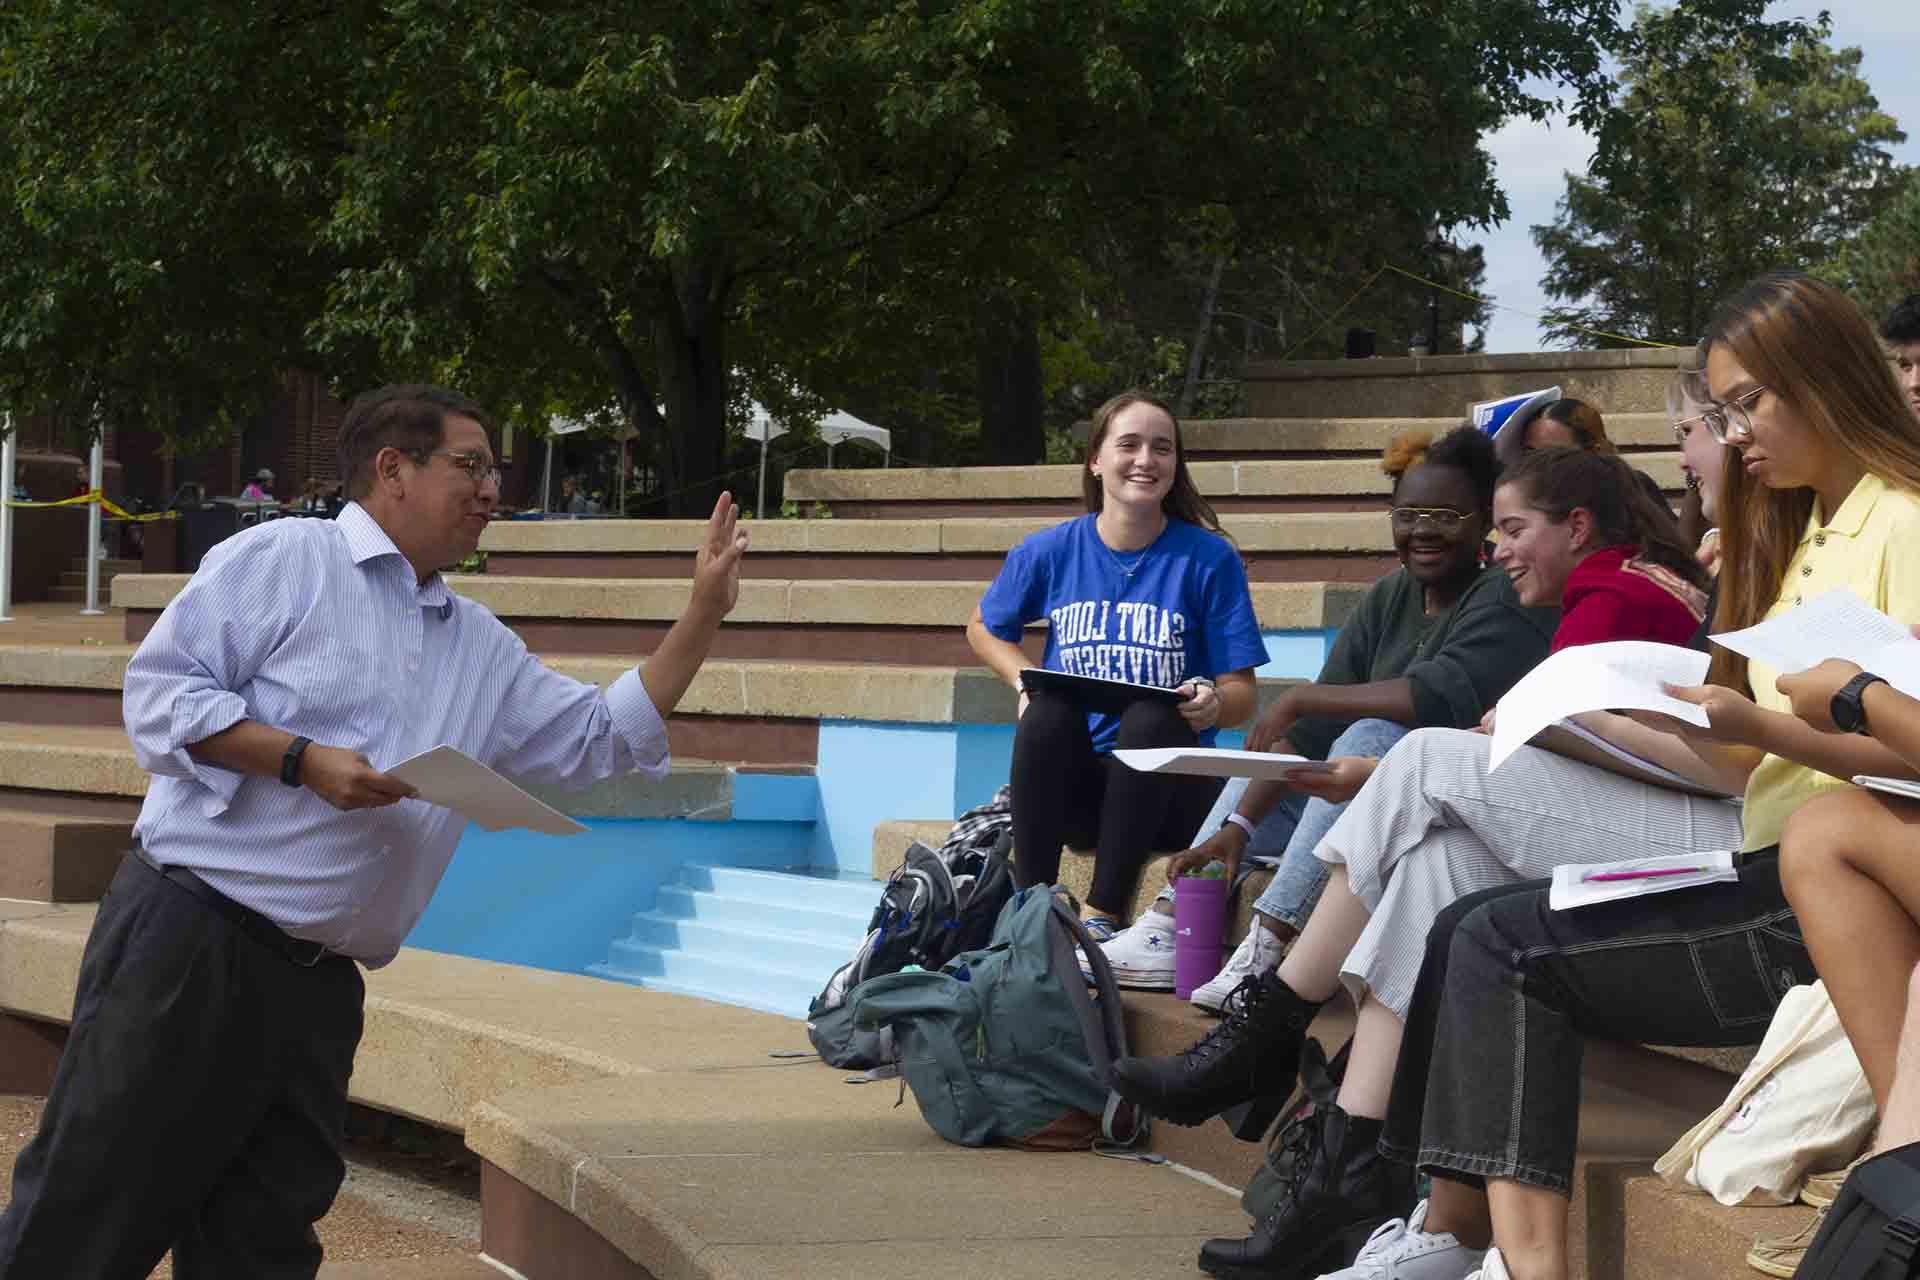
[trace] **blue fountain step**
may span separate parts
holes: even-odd
[[[824,984],[826,975],[807,976],[708,955],[655,949],[636,945],[624,939],[613,943],[608,963],[589,967],[589,973],[651,989],[683,994],[802,1019],[810,1002]]]
[[[632,932],[624,942],[630,946],[726,957],[751,956],[758,966],[774,971],[817,975],[816,988],[851,956],[865,936],[863,921],[833,933],[807,933],[785,928],[786,920],[775,916],[748,926],[733,925],[670,915],[657,910],[634,915]]]
[[[776,920],[781,929],[805,935],[862,936],[880,895],[877,884],[868,890],[873,900],[862,913],[822,910],[783,903],[773,903],[691,888],[677,883],[663,886],[657,891],[654,910],[657,914],[721,925],[760,926]]]
[[[784,910],[796,908],[859,916],[863,922],[871,916],[882,886],[869,877],[844,877],[831,874],[815,874],[805,870],[787,871],[691,864],[683,866],[676,882],[683,888],[720,894],[732,899],[758,903]]]

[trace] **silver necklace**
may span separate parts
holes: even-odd
[[[1096,540],[1106,552],[1125,581],[1129,582],[1141,568],[1161,534],[1157,534],[1145,547],[1141,548],[1130,566],[1120,558],[1119,554],[1101,538],[1096,524],[1095,531]],[[1163,522],[1161,533],[1165,533],[1165,526]]]

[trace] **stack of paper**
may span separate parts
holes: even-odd
[[[1490,772],[1546,727],[1585,711],[1637,709],[1657,711],[1703,727],[1709,724],[1705,713],[1696,705],[1673,698],[1662,690],[1663,683],[1685,686],[1701,684],[1711,663],[1708,655],[1691,649],[1642,641],[1618,641],[1564,649],[1552,655],[1516,683],[1498,703],[1489,766]]]
[[[1736,881],[1737,875],[1731,850],[1705,853],[1672,855],[1594,864],[1556,866],[1548,901],[1552,910],[1562,910],[1706,884]]]
[[[1114,757],[1135,770],[1146,772],[1282,780],[1296,774],[1331,771],[1331,764],[1293,755],[1213,748],[1175,747],[1144,749],[1121,749],[1113,752]]]
[[[448,745],[414,756],[384,772],[416,788],[420,800],[454,810],[487,831],[522,828],[545,834],[576,834],[588,828],[542,802],[479,761]]]
[[[1712,636],[1713,642],[1786,673],[1802,672],[1830,658],[1844,659],[1888,680],[1894,687],[1911,696],[1920,697],[1920,641],[1913,637],[1908,627],[1872,607],[1844,588],[1835,588],[1775,618],[1738,631]]]

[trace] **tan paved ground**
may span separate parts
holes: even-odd
[[[462,1275],[458,1260],[471,1259],[478,1249],[477,1186],[469,1190],[475,1199],[469,1214],[461,1212],[462,1189],[456,1179],[435,1179],[440,1185],[410,1197],[393,1174],[383,1171],[367,1175],[357,1160],[351,1167],[348,1185],[317,1229],[330,1263],[322,1276],[334,1275],[333,1263],[350,1264],[339,1271],[340,1278],[385,1275],[388,1269],[373,1265],[386,1261],[443,1259],[447,1276]],[[36,1128],[42,1104],[36,1097],[0,1096],[0,1205],[10,1199],[12,1168],[17,1154]],[[437,1274],[437,1268],[396,1269],[390,1274],[416,1276],[424,1280]],[[163,1261],[153,1279],[164,1280],[172,1275],[171,1263]]]
[[[78,645],[85,644],[124,645],[124,610],[108,608],[103,616],[85,617],[80,614],[81,605],[77,603],[30,603],[14,605],[10,610],[11,620],[0,624],[0,645]]]

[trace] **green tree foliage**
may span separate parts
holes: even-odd
[[[1899,191],[1821,273],[1850,292],[1877,317],[1908,296],[1920,293],[1920,169],[1908,168]]]
[[[1216,321],[1191,304],[1172,322],[1147,286],[1158,264],[1284,264],[1304,284],[1290,299],[1326,297],[1382,228],[1473,227],[1506,212],[1477,139],[1504,117],[1546,113],[1543,80],[1569,88],[1577,121],[1598,128],[1610,100],[1601,54],[1620,34],[1612,7],[1585,0],[1179,0],[1112,6],[1065,0],[947,0],[940,4],[715,0],[694,6],[512,0],[203,0],[10,0],[0,23],[0,390],[20,403],[62,401],[147,417],[180,436],[242,416],[279,369],[319,366],[348,389],[387,376],[438,377],[467,387],[521,422],[609,413],[635,430],[676,511],[698,511],[737,463],[726,431],[755,393],[887,419],[903,405],[932,433],[971,421],[979,457],[1037,458],[1039,409],[1091,318],[1132,310],[1150,352],[1185,378],[1183,346],[1257,312],[1294,335],[1324,303],[1252,306],[1224,270]],[[1689,0],[1713,22],[1755,22],[1761,0]]]
[[[1548,263],[1542,289],[1566,304],[1549,310],[1552,338],[1570,345],[1622,345],[1593,337],[1591,329],[1682,345],[1698,338],[1717,299],[1764,270],[1820,264],[1880,210],[1897,189],[1899,173],[1887,150],[1906,136],[1878,104],[1859,72],[1860,50],[1829,47],[1827,19],[1797,33],[1728,30],[1700,25],[1684,12],[1640,9],[1623,61],[1626,90],[1620,112],[1608,118],[1589,177],[1570,175],[1554,223],[1532,229]]]

